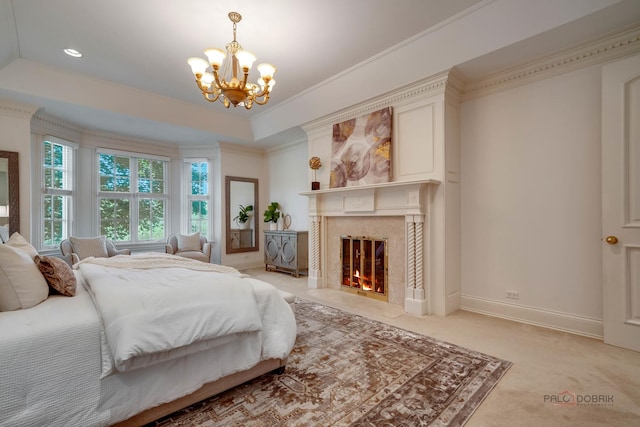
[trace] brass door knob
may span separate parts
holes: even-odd
[[[615,236],[607,236],[605,239],[606,243],[611,244],[609,245],[614,245],[618,243],[618,238]]]

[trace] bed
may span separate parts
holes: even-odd
[[[265,282],[241,275],[236,270],[218,266],[193,269],[187,262],[206,264],[160,253],[154,262],[147,256],[118,256],[108,259],[87,259],[74,266],[73,274],[77,283],[75,296],[50,295],[43,301],[30,308],[0,312],[0,426],[77,425],[87,426],[142,425],[190,404],[271,371],[283,369],[295,341],[296,327],[292,309],[277,289]],[[187,317],[190,311],[215,312],[213,317]],[[227,315],[230,311],[240,315],[241,322]],[[228,281],[230,285],[218,285]]]

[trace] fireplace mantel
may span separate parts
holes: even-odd
[[[309,195],[324,194],[339,193],[352,192],[371,189],[382,189],[390,187],[396,188],[407,187],[426,184],[439,184],[440,181],[432,179],[427,180],[405,181],[399,181],[382,183],[359,186],[343,187],[300,192],[299,194],[309,196]]]
[[[405,222],[406,246],[404,253],[406,264],[406,279],[404,301],[405,310],[410,313],[419,315],[426,314],[428,310],[424,286],[423,263],[425,242],[424,225],[430,214],[430,201],[442,182],[432,179],[410,181],[400,181],[363,186],[316,190],[298,193],[308,197],[310,221],[309,238],[309,287],[313,288],[326,287],[321,274],[330,251],[335,250],[327,247],[328,236],[321,231],[321,224],[330,217],[378,218],[387,217],[403,217]]]
[[[423,191],[430,185],[439,185],[440,181],[432,179],[414,181],[400,181],[360,186],[325,189],[303,192],[298,194],[309,197],[309,215],[314,216],[383,216],[416,215],[425,214],[426,205],[423,201],[424,195]]]

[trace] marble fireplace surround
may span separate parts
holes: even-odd
[[[389,238],[389,260],[388,279],[389,303],[404,306],[405,312],[421,315],[427,302],[425,261],[428,238],[426,224],[428,220],[431,195],[439,183],[436,179],[418,181],[396,182],[363,186],[318,190],[300,193],[309,198],[309,274],[308,283],[310,288],[340,288],[340,235],[347,234]]]

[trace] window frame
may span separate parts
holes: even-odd
[[[96,168],[96,224],[98,233],[101,233],[102,226],[101,209],[101,201],[106,199],[129,200],[129,240],[120,240],[113,236],[106,237],[118,244],[136,245],[161,243],[166,241],[170,224],[170,183],[171,159],[168,157],[149,154],[99,148],[96,152],[95,162]],[[129,158],[129,192],[115,191],[102,191],[101,186],[101,174],[100,161],[101,155],[110,155]],[[139,202],[146,199],[162,201],[164,206],[163,231],[163,236],[153,239],[141,239],[139,235],[140,215]],[[139,191],[139,160],[159,161],[163,162],[163,193],[143,192]]]
[[[211,172],[212,164],[211,160],[207,158],[193,157],[193,158],[183,158],[184,172],[183,178],[184,180],[184,203],[182,207],[182,216],[184,219],[184,232],[191,233],[198,231],[209,239],[211,238],[213,221],[212,212],[213,201],[212,196],[212,177]],[[207,194],[192,194],[192,165],[195,163],[207,163]],[[207,218],[202,222],[206,222],[207,227],[207,231],[203,233],[201,229],[194,231],[192,227],[192,201],[205,201],[207,204]]]
[[[59,242],[52,244],[46,244],[47,240],[45,235],[46,225],[48,221],[55,222],[55,218],[45,218],[45,198],[48,197],[62,196],[66,198],[64,209],[66,212],[66,218],[63,217],[61,221],[63,231],[61,237],[61,241],[67,239],[74,233],[77,197],[77,150],[79,145],[70,141],[50,135],[44,135],[38,140],[39,175],[38,179],[40,190],[38,198],[38,228],[37,233],[38,239],[37,246],[43,250],[51,250],[59,247]],[[45,146],[46,142],[54,145],[62,146],[66,153],[63,153],[63,159],[67,160],[63,166],[62,170],[66,188],[62,188],[46,187],[47,170],[45,162],[46,149]]]

